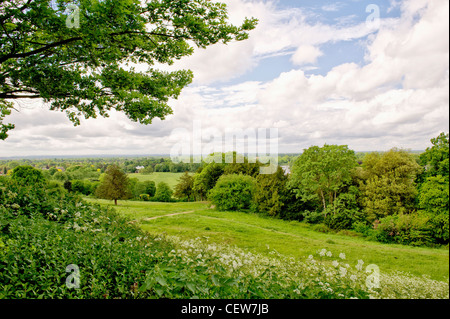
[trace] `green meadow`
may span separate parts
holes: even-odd
[[[137,178],[140,182],[147,181],[154,181],[156,185],[160,182],[166,182],[172,189],[178,184],[179,180],[179,178],[184,174],[182,173],[158,172],[154,172],[150,174],[132,173],[128,174],[129,179],[130,178]]]
[[[92,199],[86,199],[92,203],[113,207],[121,214],[127,217],[142,228],[152,234],[161,234],[174,235],[184,239],[200,238],[212,243],[226,244],[261,254],[271,254],[275,251],[284,256],[305,259],[322,249],[326,249],[332,252],[334,256],[344,253],[346,260],[349,264],[356,264],[359,260],[363,260],[365,265],[374,264],[378,266],[381,272],[390,273],[397,271],[408,273],[417,276],[427,275],[432,279],[443,281],[447,280],[449,276],[449,248],[434,248],[416,247],[382,243],[369,241],[360,237],[334,233],[324,233],[313,230],[311,226],[301,222],[280,220],[251,213],[237,212],[221,212],[210,208],[209,202],[177,203],[170,203],[127,201],[120,201],[116,207],[111,201]]]

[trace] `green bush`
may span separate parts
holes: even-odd
[[[364,221],[358,221],[354,223],[353,223],[352,227],[354,231],[359,233],[366,237],[375,239],[373,225],[371,225]]]
[[[422,209],[430,213],[438,214],[445,213],[449,211],[449,185],[448,178],[439,175],[432,177],[428,177],[424,183],[419,187],[418,202],[418,206]]]
[[[338,208],[335,212],[331,209],[327,209],[328,214],[324,219],[324,223],[329,227],[336,230],[351,229],[353,228],[353,224],[364,220],[364,213],[356,209]]]
[[[229,210],[236,211],[249,209],[251,205],[256,181],[253,177],[246,175],[228,174],[230,175],[222,175],[219,179],[214,187],[209,191],[208,197],[218,210]]]
[[[276,217],[281,217],[282,210],[284,205],[283,200],[285,196],[287,179],[282,168],[279,165],[275,174],[261,174],[256,177],[256,182],[253,194],[252,207],[252,211],[259,213]]]
[[[324,220],[324,212],[320,211],[313,211],[305,210],[303,213],[303,215],[304,221],[310,224],[318,224],[323,222]]]
[[[429,217],[423,214],[412,213],[410,214],[403,214],[388,216],[379,220],[379,224],[375,227],[375,236],[378,241],[389,243],[396,243],[415,246],[428,245],[432,244],[432,238],[430,235]]]
[[[11,181],[19,185],[24,186],[37,186],[35,187],[43,186],[46,182],[45,178],[41,170],[36,169],[31,166],[19,166],[13,169],[11,176]]]
[[[150,195],[146,194],[141,194],[140,196],[139,194],[139,199],[143,201],[150,201],[151,198]]]
[[[173,192],[169,185],[167,183],[163,182],[159,182],[157,185],[156,192],[154,198],[155,201],[164,202],[169,202],[173,201],[172,196]]]
[[[355,216],[358,212],[359,211],[347,210],[339,210],[335,212],[329,212],[325,218],[324,219],[324,224],[328,226],[329,228],[337,230],[350,229],[355,221]]]
[[[448,211],[440,214],[436,214],[424,213],[429,218],[428,222],[430,231],[430,235],[435,243],[438,244],[449,245],[449,215]]]

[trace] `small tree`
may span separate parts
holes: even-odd
[[[187,172],[185,172],[181,177],[179,182],[175,187],[174,197],[181,199],[185,198],[189,202],[194,196],[194,192],[193,188],[194,182],[194,178]]]
[[[224,164],[212,162],[203,167],[201,171],[195,174],[193,188],[196,196],[200,198],[200,200],[204,200],[207,196],[208,191],[212,189],[215,185],[217,181],[224,171]]]
[[[144,190],[144,194],[148,194],[151,198],[152,197],[155,195],[156,191],[156,185],[154,181],[144,181],[143,184]]]
[[[154,199],[157,201],[164,202],[168,202],[172,201],[172,196],[173,192],[169,185],[167,183],[163,182],[159,182],[157,185]]]
[[[326,211],[327,207],[332,205],[340,193],[352,180],[352,170],[358,165],[354,151],[349,149],[347,145],[325,145],[323,147],[313,146],[307,149],[298,157],[293,166],[290,181],[290,187],[294,188],[298,196],[305,202],[313,201],[318,199],[322,202],[323,210]]]
[[[129,183],[128,178],[124,172],[116,165],[110,165],[107,169],[101,183],[96,190],[96,196],[99,198],[114,200],[115,205],[117,205],[117,200],[122,199],[128,199],[131,195],[129,191],[128,184]]]
[[[261,174],[256,177],[257,182],[255,188],[253,199],[252,208],[255,212],[260,213],[267,214],[271,216],[280,216],[282,209],[284,205],[283,200],[286,189],[287,176],[285,176],[282,168],[279,165],[275,174]]]

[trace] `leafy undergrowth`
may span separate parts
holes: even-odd
[[[367,267],[362,260],[355,265],[346,264],[344,255],[322,250],[304,260],[284,257],[275,252],[269,257],[256,254],[231,246],[212,244],[199,239],[186,241],[170,236],[151,236],[112,210],[89,204],[76,197],[53,195],[40,189],[11,188],[0,191],[0,298],[219,298],[223,299],[276,298],[448,298],[448,282],[438,282],[422,277],[413,277],[406,274],[377,274],[367,272]],[[68,265],[76,266],[79,271],[79,277],[72,277],[71,267],[67,273]]]

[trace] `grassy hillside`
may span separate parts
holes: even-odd
[[[259,215],[239,212],[220,212],[210,209],[208,203],[203,202],[187,203],[162,203],[122,201],[116,208],[119,213],[134,220],[145,230],[153,234],[165,233],[169,235],[175,235],[184,239],[203,238],[210,242],[233,245],[257,253],[270,255],[275,251],[288,257],[305,258],[316,253],[323,248],[332,252],[335,256],[344,253],[349,264],[356,264],[360,259],[364,261],[365,265],[372,264],[379,266],[381,272],[389,272],[397,271],[408,272],[416,276],[426,275],[436,280],[446,280],[449,275],[449,249],[438,249],[386,244],[371,242],[359,237],[327,233],[322,233],[312,230],[309,225],[302,223],[266,218]],[[112,205],[110,201],[89,199],[89,201],[99,203],[105,206]]]

